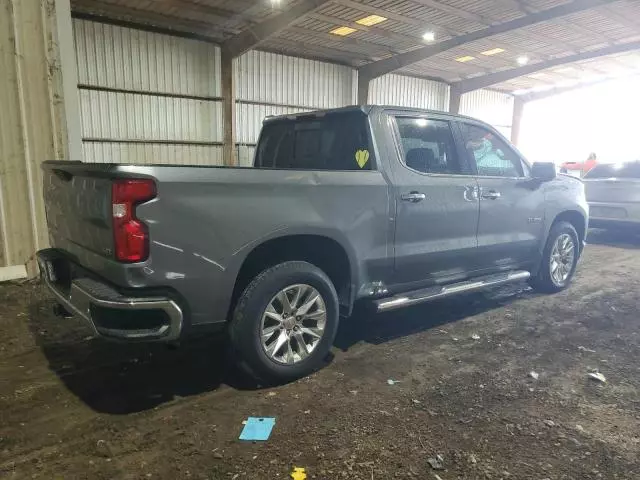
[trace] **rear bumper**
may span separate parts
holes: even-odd
[[[597,228],[602,227],[602,228],[619,226],[622,227],[636,227],[640,226],[640,203],[630,202],[599,202],[589,201],[590,213],[589,223],[591,227]]]
[[[169,297],[157,296],[125,296],[106,283],[92,278],[76,278],[67,283],[59,280],[55,262],[61,259],[60,253],[52,248],[37,252],[37,258],[43,280],[60,304],[72,314],[88,321],[96,334],[109,339],[127,341],[161,341],[168,342],[178,339],[182,333],[184,316],[181,307]],[[127,322],[127,318],[135,318],[141,317],[142,322]],[[152,320],[146,323],[146,319]]]

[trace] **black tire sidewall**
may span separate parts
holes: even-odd
[[[558,292],[567,288],[572,282],[578,263],[580,255],[580,247],[578,234],[573,226],[567,222],[561,221],[554,224],[551,229],[544,249],[540,271],[536,280],[536,286],[540,289],[549,292]],[[551,252],[555,243],[559,236],[564,234],[570,234],[574,243],[575,252],[574,261],[571,270],[567,279],[563,285],[558,285],[551,279],[550,262]]]
[[[266,380],[289,381],[310,373],[318,368],[329,353],[336,334],[339,320],[339,307],[337,295],[333,284],[324,272],[308,262],[295,261],[276,265],[259,274],[244,291],[237,305],[231,327],[231,336],[234,347],[253,375]],[[315,288],[323,298],[327,314],[324,336],[309,357],[293,365],[278,364],[268,357],[262,346],[260,333],[262,317],[268,304],[278,292],[287,286],[295,284],[307,284]]]

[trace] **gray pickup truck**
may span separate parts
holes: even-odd
[[[364,106],[270,118],[266,119],[256,150],[253,168],[147,165],[143,166],[54,162],[45,162],[44,190],[51,248],[37,253],[43,278],[59,302],[60,310],[86,319],[100,337],[126,341],[174,341],[212,326],[227,327],[232,347],[246,367],[258,377],[284,381],[304,375],[318,367],[331,348],[340,318],[348,318],[356,301],[369,301],[381,312],[500,284],[526,280],[541,291],[554,292],[569,286],[585,240],[589,212],[581,180],[556,175],[553,164],[529,164],[495,129],[472,118],[407,108]]]

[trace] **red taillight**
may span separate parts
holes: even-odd
[[[153,199],[156,195],[155,183],[151,180],[141,179],[133,180],[119,180],[114,182],[112,186],[112,211],[115,251],[116,259],[123,262],[137,262],[145,260],[149,253],[149,242],[147,226],[135,217],[135,206],[139,203]]]

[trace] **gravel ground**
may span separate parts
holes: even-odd
[[[105,343],[91,337],[91,332],[81,321],[58,319],[51,314],[52,300],[40,284],[0,285],[0,322],[4,333],[0,348],[0,479],[288,479],[294,466],[305,468],[308,479],[349,479],[636,479],[640,478],[640,249],[640,238],[593,232],[572,288],[554,296],[535,295],[523,284],[371,317],[361,313],[343,323],[329,365],[308,378],[278,388],[262,388],[226,363],[222,339],[203,338],[174,351],[161,346],[131,346]],[[276,416],[276,425],[268,442],[246,444],[237,439],[247,416]],[[607,378],[604,384],[587,376],[597,370]]]

